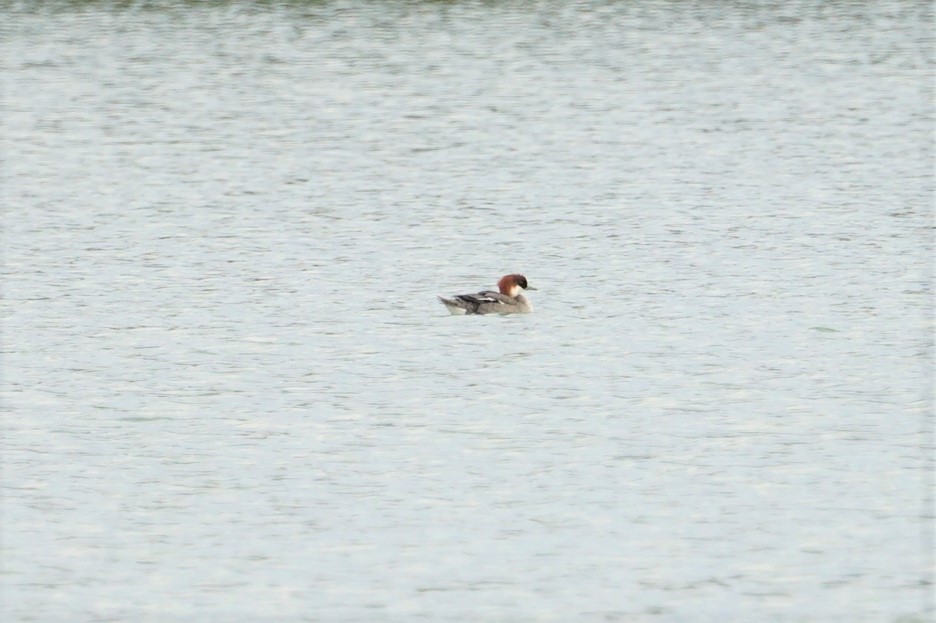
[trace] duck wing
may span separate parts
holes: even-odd
[[[453,299],[463,304],[470,313],[477,313],[479,309],[482,305],[498,305],[511,304],[513,300],[498,292],[494,291],[483,291],[473,294],[454,295]]]

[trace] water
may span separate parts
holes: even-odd
[[[191,7],[99,2],[7,3],[3,61],[3,402],[2,607],[4,621],[604,622],[609,621],[923,621],[932,616],[932,19],[930,3],[365,3],[207,3]],[[536,312],[522,317],[449,317],[433,297],[487,287],[514,270],[530,278]]]

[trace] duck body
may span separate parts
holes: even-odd
[[[487,290],[471,294],[462,294],[449,297],[438,297],[452,315],[514,314],[532,312],[533,306],[529,299],[522,294],[522,290],[535,290],[528,283],[525,277],[519,274],[512,274],[503,276],[498,283],[499,291]]]

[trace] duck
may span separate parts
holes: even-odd
[[[514,314],[531,312],[534,308],[531,302],[522,292],[537,289],[530,286],[526,277],[521,274],[509,274],[502,277],[497,283],[498,291],[486,290],[471,294],[464,294],[454,295],[448,298],[441,296],[437,297],[452,315]]]

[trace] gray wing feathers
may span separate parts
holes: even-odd
[[[491,313],[491,312],[504,313],[499,310],[507,308],[501,306],[515,305],[516,301],[498,292],[489,290],[479,292],[475,294],[463,294],[453,296],[449,299],[439,296],[440,301],[449,306],[463,309],[468,314]]]
[[[478,293],[478,296],[488,299],[488,301],[506,304],[513,304],[514,300],[498,292],[494,291],[483,291]]]
[[[490,304],[492,303],[509,304],[513,302],[513,300],[495,291],[484,291],[474,294],[457,295],[453,298],[476,304]]]

